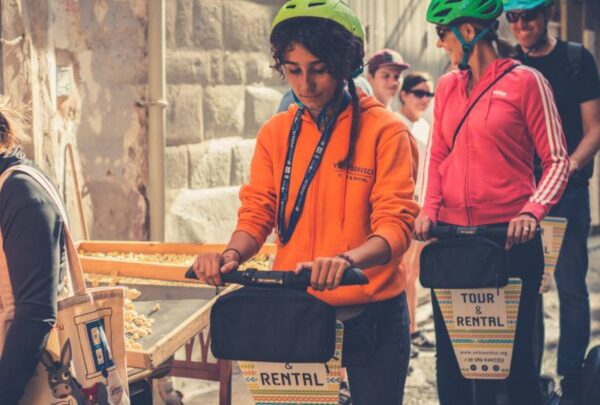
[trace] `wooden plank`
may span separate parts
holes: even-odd
[[[184,278],[188,267],[179,265],[151,263],[125,261],[121,260],[114,260],[102,258],[96,258],[80,256],[80,259],[84,272],[89,273],[109,275],[116,274],[122,277],[128,277],[169,281],[199,283],[197,280],[192,280]]]
[[[147,370],[151,370],[152,368],[150,354],[149,350],[140,349],[136,350],[126,350],[127,367],[129,367]]]
[[[200,254],[198,253],[221,251],[225,248],[225,244],[204,244],[182,243],[165,243],[137,241],[81,241],[78,247],[80,252],[101,253],[115,252],[124,253],[145,253],[150,254],[154,253],[161,254],[166,254],[170,253],[177,254]]]
[[[116,252],[123,253],[170,254],[197,254],[209,252],[219,252],[225,249],[226,244],[205,244],[183,243],[166,243],[135,241],[81,241],[78,245],[79,252],[101,253]],[[277,251],[275,245],[271,244],[265,244],[258,254],[273,254]]]

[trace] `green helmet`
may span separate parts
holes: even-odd
[[[503,9],[502,0],[432,0],[427,11],[427,21],[434,24],[443,25],[449,25],[454,21],[461,18],[471,18],[481,20],[491,20],[495,19],[502,13]]]
[[[548,6],[553,4],[555,0],[503,0],[504,4],[504,11],[519,10],[527,10],[536,8],[542,6]]]
[[[344,0],[290,0],[284,4],[277,14],[272,24],[271,31],[281,22],[295,18],[306,17],[322,18],[333,21],[341,25],[361,40],[364,45],[365,39],[365,31],[358,17],[349,7]]]

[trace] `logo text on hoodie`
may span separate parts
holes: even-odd
[[[375,174],[375,169],[371,168],[367,168],[354,165],[351,165],[346,168],[348,175],[348,180],[353,181],[357,181],[361,182],[368,183]],[[335,168],[338,172],[341,177],[343,169],[340,167],[338,162],[335,162],[334,165]]]

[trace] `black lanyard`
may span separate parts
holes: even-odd
[[[280,193],[280,198],[278,208],[278,217],[277,230],[280,242],[284,245],[289,240],[296,227],[304,205],[307,191],[318,169],[327,145],[331,137],[335,123],[340,112],[345,108],[348,103],[348,96],[344,90],[343,97],[344,97],[337,110],[326,124],[318,144],[314,152],[300,187],[290,218],[288,226],[285,225],[285,213],[289,192],[294,153],[302,125],[302,116],[305,110],[303,106],[299,108],[294,117],[288,140],[288,148],[281,182]]]

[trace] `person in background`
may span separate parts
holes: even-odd
[[[420,201],[421,192],[419,187],[423,174],[424,159],[431,126],[423,117],[424,112],[429,108],[434,95],[433,91],[434,87],[433,80],[429,74],[421,72],[411,72],[404,79],[398,96],[400,101],[400,108],[397,114],[409,129],[416,141],[419,153],[419,164],[415,194],[415,200]],[[420,254],[424,244],[415,240],[403,258],[403,264],[406,268],[407,278],[407,300],[411,323],[410,328],[412,345],[411,356],[416,358],[419,349],[427,351],[434,350],[435,346],[421,331],[417,331],[416,324],[416,314],[418,299],[418,280],[420,264]]]
[[[404,62],[403,58],[398,52],[388,49],[383,49],[378,51],[369,59],[367,73],[367,79],[373,90],[374,97],[383,104],[386,108],[391,109],[391,103],[397,95],[399,90],[402,78],[402,72],[411,66]]]
[[[362,305],[364,312],[344,323],[344,355],[341,362],[347,368],[353,405],[401,404],[410,353],[409,319],[404,291],[405,276],[398,271],[401,258],[411,242],[411,233],[418,206],[413,199],[416,148],[405,125],[379,102],[355,87],[354,78],[362,71],[364,52],[364,31],[356,14],[341,0],[291,0],[283,5],[273,22],[270,40],[275,69],[284,76],[298,101],[285,111],[271,117],[260,129],[250,171],[249,183],[240,190],[241,206],[236,227],[225,250],[220,254],[210,253],[198,255],[193,266],[199,280],[212,285],[222,285],[221,274],[233,271],[257,253],[275,227],[277,251],[272,267],[300,272],[311,269],[311,287],[307,292],[334,306]],[[368,285],[340,287],[341,277],[348,268],[362,268],[369,281]]]
[[[550,83],[566,139],[569,158],[569,181],[560,201],[554,206],[549,215],[566,218],[568,222],[555,273],[560,306],[560,334],[558,346],[557,373],[561,375],[562,403],[579,403],[582,390],[582,368],[590,337],[590,310],[586,276],[588,268],[588,255],[587,240],[590,229],[590,205],[589,180],[593,173],[593,160],[600,146],[600,80],[596,63],[591,53],[580,44],[563,41],[552,36],[548,31],[548,23],[553,13],[554,0],[504,0],[505,15],[514,37],[518,41],[516,58],[541,72]],[[540,162],[536,159],[536,178],[540,178],[542,170]],[[539,345],[543,349],[543,337]],[[543,335],[543,322],[541,328]]]
[[[56,320],[58,293],[66,270],[65,259],[65,245],[61,215],[57,206],[45,189],[26,173],[14,171],[6,178],[0,193],[0,229],[3,243],[0,255],[0,324],[0,404],[5,405],[16,405],[24,394],[26,386],[33,375],[46,344],[47,337]],[[19,144],[28,140],[24,130],[25,122],[24,115],[4,98],[0,102],[0,174],[16,165],[31,165]]]

